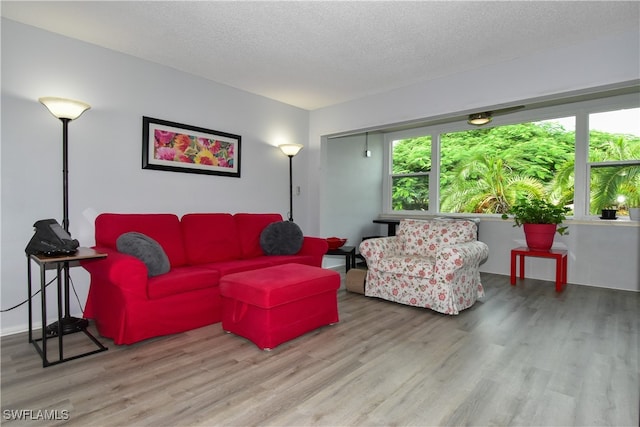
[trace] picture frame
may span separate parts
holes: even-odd
[[[240,178],[241,142],[241,136],[224,132],[143,116],[142,157],[142,169],[147,169],[200,174],[216,175]]]

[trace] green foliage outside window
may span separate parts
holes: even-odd
[[[394,210],[429,210],[429,178],[428,174],[431,168],[431,136],[426,136],[398,141],[393,143],[393,163],[392,168],[393,176],[393,199],[392,204]]]
[[[444,134],[440,135],[440,211],[466,213],[506,213],[519,196],[526,195],[549,198],[561,206],[572,205],[574,194],[575,132],[565,130],[560,124],[551,122],[519,124]],[[393,151],[393,173],[392,206],[394,210],[428,210],[428,179],[416,180],[405,175],[428,172],[431,167],[431,137],[421,137],[395,141]],[[638,192],[640,185],[640,167],[631,165],[622,167],[594,168],[591,173],[592,184],[591,213],[595,214],[604,207],[611,204],[616,195],[624,195],[629,202],[640,202]],[[630,159],[640,159],[640,137],[628,135],[616,135],[592,130],[590,134],[590,161],[604,161]]]
[[[598,214],[603,208],[617,208],[620,203],[617,199],[620,195],[625,196],[624,207],[640,207],[640,165],[615,165],[592,168],[590,185],[591,195],[590,214]],[[590,149],[589,156],[591,162],[604,162],[614,160],[640,159],[640,138],[634,139],[622,136],[613,136],[596,131],[590,131]],[[622,214],[627,214],[623,210]]]

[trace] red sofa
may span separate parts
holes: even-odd
[[[328,246],[325,239],[305,236],[302,247],[296,255],[264,255],[260,245],[260,234],[267,225],[283,220],[281,214],[219,213],[189,213],[180,218],[172,214],[124,214],[104,213],[95,218],[95,250],[108,254],[106,259],[85,262],[81,265],[91,274],[91,282],[84,317],[95,320],[100,335],[113,339],[115,344],[129,344],[153,337],[181,332],[222,321],[222,300],[218,286],[221,277],[228,274],[288,263],[297,263],[320,267]],[[169,273],[148,277],[146,265],[136,257],[118,252],[116,242],[119,236],[128,232],[142,233],[157,241],[167,254],[171,267]]]

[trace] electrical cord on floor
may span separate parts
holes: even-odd
[[[69,276],[71,287],[75,295],[78,305],[84,315],[84,310],[79,299],[79,297],[76,290],[71,277]],[[12,307],[5,309],[0,309],[0,313],[8,312],[17,308],[23,305],[29,301],[28,298]],[[58,278],[54,277],[49,282],[45,284],[45,288],[54,282]],[[42,291],[40,289],[31,296],[31,300]]]

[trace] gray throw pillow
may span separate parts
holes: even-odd
[[[266,255],[289,255],[296,254],[301,249],[303,242],[303,233],[299,226],[293,222],[289,221],[282,221],[269,224],[262,232],[260,236],[260,244],[263,251]]]
[[[170,271],[170,263],[168,257],[159,243],[150,237],[138,232],[129,232],[120,235],[116,241],[116,247],[119,252],[131,255],[141,260],[147,266],[148,272],[148,276],[151,277],[166,273]]]

